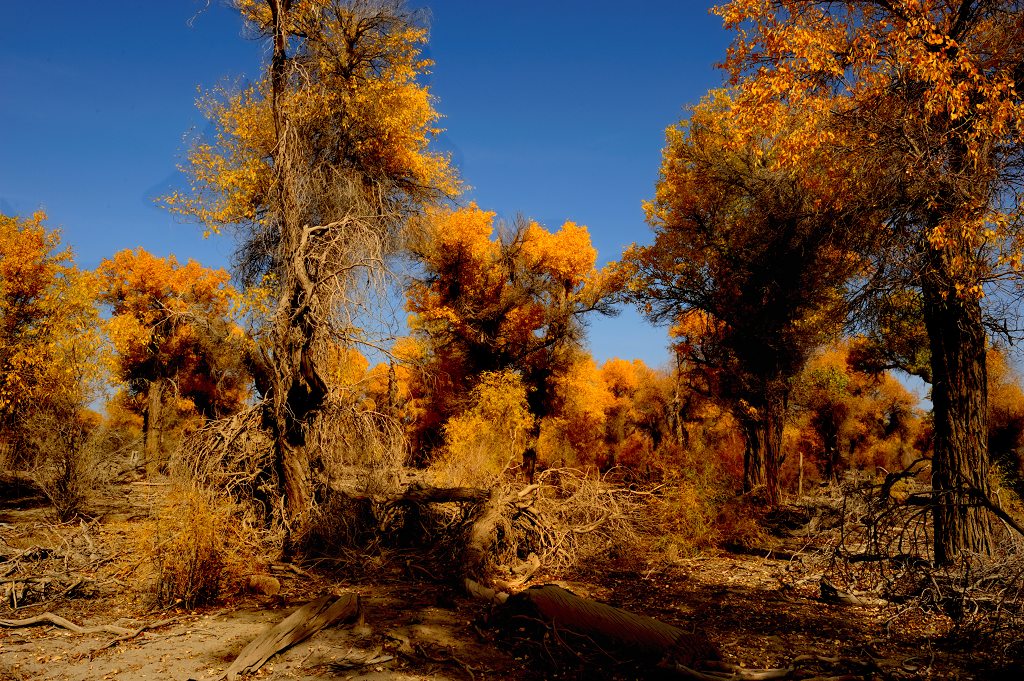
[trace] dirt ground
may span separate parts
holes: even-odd
[[[107,545],[130,540],[138,501],[130,490],[109,502],[96,520],[55,524],[42,504],[13,500],[0,505],[0,591],[5,597],[0,619],[23,620],[49,611],[84,627],[107,624],[142,631],[130,638],[111,633],[80,634],[50,625],[0,629],[0,680],[171,679],[205,681],[219,678],[246,644],[303,603],[323,593],[357,592],[363,601],[362,623],[326,629],[269,660],[254,676],[269,679],[448,679],[649,678],[669,672],[637,669],[553,650],[552,640],[519,640],[489,625],[486,605],[469,599],[452,585],[423,580],[416,570],[399,570],[361,581],[307,567],[275,566],[283,590],[272,596],[251,593],[229,597],[218,608],[154,610],[151,600]],[[947,617],[903,605],[847,606],[826,604],[819,599],[820,559],[799,547],[760,555],[716,550],[694,558],[676,559],[638,552],[567,575],[539,574],[530,583],[557,583],[581,595],[706,634],[727,661],[749,668],[786,667],[801,655],[828,659],[796,674],[851,678],[922,679],[1021,678],[1022,660],[1013,650],[981,655],[951,639],[952,623]]]

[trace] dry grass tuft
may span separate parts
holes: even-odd
[[[157,606],[177,606],[191,608],[215,602],[223,596],[241,590],[247,578],[268,562],[274,536],[259,527],[250,511],[222,494],[185,482],[175,481],[154,509],[152,516],[144,523],[139,534],[147,560],[143,567],[143,580],[151,584]]]

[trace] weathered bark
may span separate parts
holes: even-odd
[[[744,437],[744,459],[743,492],[749,492],[765,483],[765,470],[764,431],[760,422],[754,418],[746,418],[742,420]]]
[[[499,494],[492,492],[482,508],[477,518],[471,527],[465,546],[463,560],[465,574],[480,580],[484,579],[488,572],[488,568],[492,561],[492,548],[494,544],[497,524],[501,517],[501,510],[507,500]]]
[[[934,510],[934,549],[936,562],[941,565],[952,561],[962,552],[989,553],[992,547],[991,519],[982,502],[989,497],[988,417],[987,405],[986,344],[980,301],[957,291],[945,269],[942,254],[931,252],[929,270],[922,278],[925,323],[929,337],[931,356],[934,451],[932,465],[932,479]]]
[[[524,621],[539,621],[553,628],[558,634],[558,638],[571,646],[573,639],[565,637],[567,632],[581,636],[582,640],[594,642],[616,658],[653,662],[664,660],[694,668],[704,661],[721,659],[718,652],[702,633],[691,633],[656,619],[583,598],[563,588],[551,584],[533,587],[509,597],[502,607],[501,613],[513,624]]]
[[[285,506],[285,524],[290,534],[300,529],[303,517],[311,506],[313,495],[309,457],[305,447],[305,428],[314,412],[322,406],[328,390],[317,372],[312,355],[317,324],[309,315],[309,305],[312,288],[305,266],[306,234],[300,220],[294,190],[296,169],[290,156],[296,152],[289,137],[289,121],[282,100],[287,84],[288,50],[288,15],[292,0],[268,0],[272,18],[273,52],[270,66],[272,111],[277,142],[274,152],[274,165],[280,238],[277,245],[276,259],[281,286],[274,321],[272,362],[274,378],[270,398],[272,417],[269,421],[275,439],[275,463]],[[286,554],[291,543],[290,536],[285,543]]]
[[[158,474],[163,463],[162,446],[162,411],[164,382],[158,378],[149,382],[147,397],[147,404],[143,421],[145,466],[147,477],[154,477]]]
[[[340,596],[324,596],[299,608],[284,620],[248,644],[240,653],[221,678],[232,680],[241,675],[255,672],[272,656],[304,640],[318,631],[339,621],[350,621],[359,617],[361,610],[360,598],[357,594],[347,593]]]
[[[786,413],[787,401],[785,397],[781,395],[771,395],[765,406],[765,434],[764,438],[765,446],[764,468],[765,472],[764,481],[766,502],[769,507],[777,507],[781,500],[781,491],[779,474],[783,456],[783,433]]]
[[[742,419],[745,439],[744,466],[744,492],[749,492],[759,487],[763,487],[767,504],[771,507],[777,506],[781,498],[779,472],[783,455],[782,450],[783,434],[787,405],[787,392],[778,388],[765,391],[758,414]]]

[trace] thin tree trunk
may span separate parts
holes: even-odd
[[[922,280],[925,322],[930,341],[934,432],[934,452],[932,466],[932,480],[934,507],[934,547],[936,564],[949,563],[962,552],[989,553],[992,547],[991,520],[980,499],[989,497],[987,433],[988,428],[986,362],[986,341],[979,300],[959,294],[952,284],[941,254],[932,252],[929,271]]]
[[[143,421],[145,466],[147,477],[154,477],[159,474],[162,462],[162,409],[163,381],[158,379],[150,382],[147,393],[147,404]]]

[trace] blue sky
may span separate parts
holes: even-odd
[[[430,55],[436,63],[429,80],[446,128],[438,147],[451,153],[472,190],[466,198],[509,219],[520,213],[554,228],[568,219],[588,226],[602,260],[615,260],[628,243],[649,239],[640,203],[653,194],[665,128],[724,77],[714,65],[723,58],[729,37],[703,2],[656,0],[631,3],[577,0],[504,2],[437,0],[410,3],[430,10]],[[0,43],[0,212],[25,214],[43,207],[74,249],[81,266],[91,268],[117,250],[137,247],[226,268],[234,245],[228,236],[203,240],[199,227],[177,220],[153,205],[153,199],[183,181],[175,169],[185,150],[185,135],[207,128],[194,105],[198,88],[258,78],[266,46],[245,36],[237,14],[216,0],[113,0],[93,4],[58,0],[47,3],[4,3],[5,37]],[[616,319],[591,321],[588,344],[599,362],[613,356],[639,358],[656,365],[667,361],[665,331],[652,328],[629,309]]]

